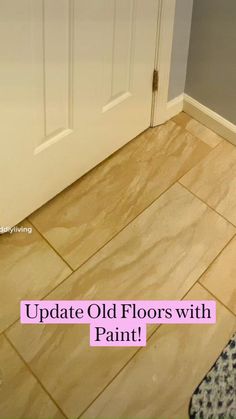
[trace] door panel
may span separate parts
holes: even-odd
[[[20,221],[149,126],[152,101],[152,77],[154,62],[157,24],[158,0],[0,0],[0,38],[4,39],[0,51],[0,88],[1,96],[0,109],[2,133],[0,140],[1,150],[3,157],[0,168],[0,189],[1,196],[0,213],[0,225],[11,226]]]
[[[38,120],[37,124],[40,128],[38,138],[38,146],[50,140],[54,142],[63,138],[72,133],[73,129],[72,127],[73,103],[72,99],[73,91],[73,80],[72,76],[73,66],[73,25],[74,21],[73,6],[73,2],[69,0],[41,0],[35,1],[31,0],[31,30],[32,54],[32,63],[35,65],[33,74],[34,78],[35,94],[34,99],[37,111],[36,117]]]
[[[45,105],[45,137],[48,138],[71,128],[70,125],[70,92],[71,88],[70,83],[71,60],[70,60],[71,36],[71,21],[70,10],[71,2],[68,0],[45,0],[43,10],[43,37],[44,61]]]
[[[109,37],[110,44],[108,44],[107,57],[110,57],[107,61],[107,73],[104,81],[104,85],[106,93],[105,102],[103,108],[103,112],[106,112],[130,97],[132,93],[133,60],[135,30],[136,6],[136,0],[121,0],[118,2],[116,1],[110,2],[111,14],[110,20]]]

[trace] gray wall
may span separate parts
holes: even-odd
[[[191,26],[193,0],[176,0],[176,6],[175,19],[173,41],[172,53],[171,68],[170,76],[169,95],[169,100],[170,100],[178,96],[184,92],[185,85],[188,54],[189,42]]]
[[[236,0],[194,0],[193,15],[190,44],[187,74],[185,92],[195,99],[235,124],[236,124]]]

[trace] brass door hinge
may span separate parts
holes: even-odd
[[[152,88],[153,86],[153,92],[154,92],[158,91],[159,77],[159,75],[158,70],[154,70],[153,75],[153,83]]]

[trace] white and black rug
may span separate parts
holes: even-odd
[[[191,400],[189,411],[190,419],[236,419],[236,335],[235,334],[212,368],[195,391]]]

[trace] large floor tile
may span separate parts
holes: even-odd
[[[225,141],[218,146],[200,163],[182,178],[180,182],[224,216],[236,226],[236,147]]]
[[[173,120],[192,134],[203,141],[207,144],[212,147],[214,147],[224,140],[223,139],[223,138],[196,120],[192,118],[187,114],[183,112],[181,112],[181,113],[174,117]]]
[[[60,419],[64,418],[63,414],[57,408],[47,394],[41,387],[37,381],[24,364],[17,354],[3,335],[0,338],[0,418],[3,419],[49,419]]]
[[[169,299],[182,298],[235,233],[235,228],[178,184],[176,184],[156,201],[93,257],[52,293],[47,297],[54,300],[59,299],[72,300],[87,299],[91,300],[102,299]],[[88,326],[72,325],[23,325],[17,324],[9,329],[8,336],[51,394],[69,417],[78,416],[94,399],[125,364],[136,350],[128,348],[90,348]]]
[[[215,261],[201,278],[201,283],[213,294],[236,314],[236,252],[236,238],[234,238],[221,254]]]
[[[163,126],[149,130],[131,142],[62,193],[31,216],[30,219],[40,231],[74,269],[79,266],[100,248],[142,211],[173,183],[203,158],[211,150],[208,146],[179,127],[171,120]]]
[[[137,418],[146,419],[187,419],[189,401],[194,390],[214,363],[222,350],[236,329],[236,318],[222,306],[217,304],[217,325],[169,325],[161,326],[151,339],[147,347],[141,350],[103,393],[82,416],[86,419],[93,418],[106,419],[114,418],[131,419]],[[212,299],[210,295],[197,284],[186,298],[191,300]]]
[[[89,345],[89,326],[85,325],[35,326],[19,326],[12,330],[9,334],[11,339],[17,346],[21,353],[44,385],[69,418],[75,419],[103,389],[132,356],[137,350],[137,348],[91,348]]]
[[[6,234],[0,236],[0,312],[0,332],[7,327],[19,317],[20,300],[25,299],[40,299],[49,292],[72,272],[61,259],[33,228],[33,234],[28,234],[24,233]],[[22,224],[25,227],[32,227],[26,222]]]

